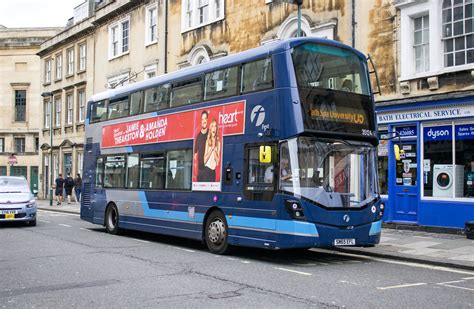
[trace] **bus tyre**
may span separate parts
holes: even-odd
[[[105,223],[106,231],[111,234],[116,235],[119,233],[119,229],[118,225],[119,219],[119,214],[116,205],[112,204],[107,207],[105,218]]]
[[[228,228],[225,217],[223,213],[219,211],[213,211],[207,219],[205,227],[205,242],[210,252],[214,254],[219,254],[219,255],[227,253],[229,249],[228,240],[227,242],[228,234]]]

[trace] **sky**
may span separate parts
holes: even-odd
[[[66,24],[68,19],[74,16],[74,8],[86,0],[0,0],[0,24],[9,28],[22,27],[64,27]]]

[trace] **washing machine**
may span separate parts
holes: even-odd
[[[433,197],[453,197],[453,190],[456,189],[455,197],[463,197],[464,189],[464,166],[460,165],[455,165],[453,170],[453,165],[445,164],[435,164],[433,168]]]

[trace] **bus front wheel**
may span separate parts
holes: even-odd
[[[218,254],[224,254],[228,252],[229,248],[227,239],[228,235],[228,228],[225,217],[223,213],[219,211],[213,211],[209,216],[206,221],[205,236],[205,241],[208,248],[211,253]]]
[[[116,235],[119,233],[119,229],[118,225],[119,219],[119,214],[116,205],[112,204],[107,207],[105,219],[105,223],[106,231],[111,234]]]

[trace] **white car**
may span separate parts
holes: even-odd
[[[0,176],[0,223],[5,222],[17,222],[19,221],[28,223],[31,227],[36,225],[37,204],[36,200],[30,189],[27,181],[24,177]]]

